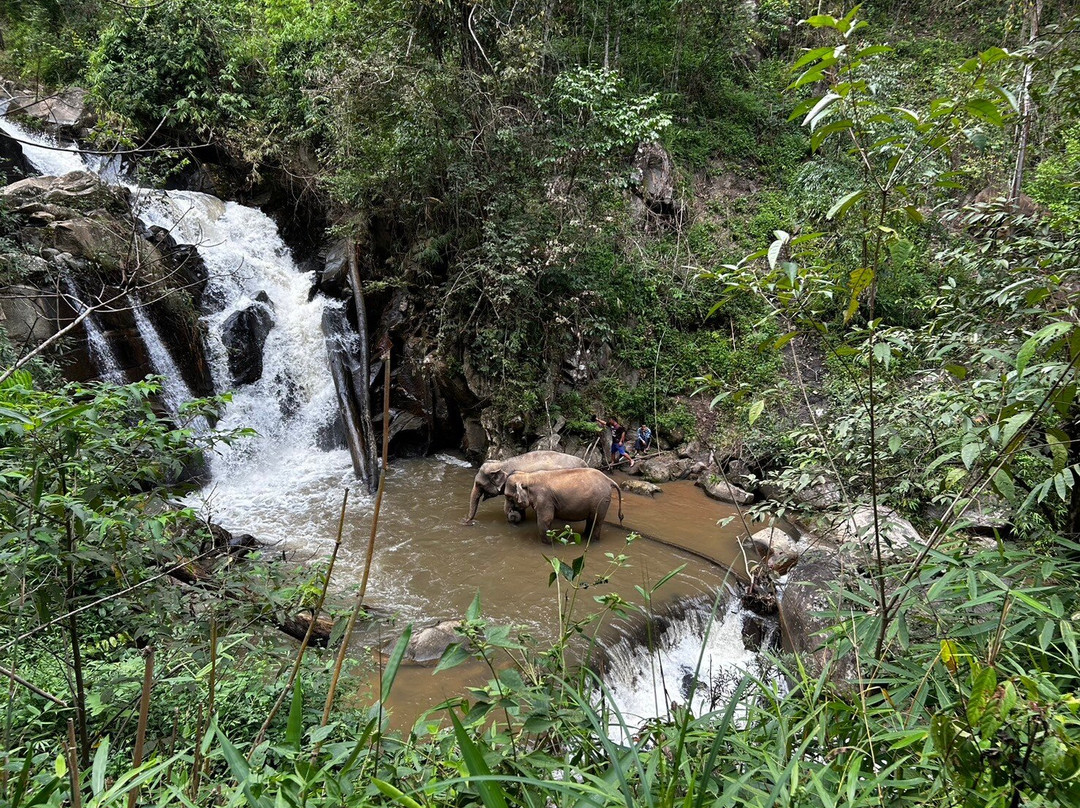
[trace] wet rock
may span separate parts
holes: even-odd
[[[780,614],[784,635],[784,647],[799,656],[812,679],[829,670],[829,678],[835,685],[844,686],[858,679],[858,670],[854,654],[848,654],[838,658],[834,650],[823,645],[833,626],[843,623],[845,617],[833,591],[842,574],[840,563],[835,556],[823,550],[812,549],[806,551],[789,573],[780,602]]]
[[[658,493],[662,493],[662,487],[643,480],[630,479],[621,481],[619,487],[628,492],[651,497]]]
[[[773,573],[779,575],[786,573],[798,560],[803,551],[809,548],[809,543],[801,543],[792,538],[787,532],[775,527],[770,527],[758,531],[750,536],[747,542]]]
[[[419,665],[431,665],[436,663],[451,644],[462,642],[464,638],[454,630],[462,623],[456,621],[443,621],[415,632],[408,643],[405,653],[405,658]]]
[[[478,418],[471,417],[464,420],[464,434],[461,448],[470,459],[479,460],[487,456],[488,440],[486,431]]]
[[[842,555],[857,567],[876,562],[876,550],[874,538],[875,522],[873,508],[869,505],[858,505],[847,515],[842,514],[831,519],[826,537],[840,546]],[[919,533],[910,522],[886,506],[878,506],[877,526],[881,536],[881,548],[882,560],[886,563],[893,563],[916,555],[923,540]]]
[[[746,505],[754,502],[754,495],[725,481],[713,476],[700,477],[695,484],[702,488],[709,497],[721,501],[741,505]]]
[[[25,156],[19,143],[4,133],[0,131],[0,181],[4,184],[12,183],[25,178],[33,174],[32,168]]]
[[[345,297],[349,294],[348,267],[348,252],[350,248],[350,240],[343,239],[332,243],[328,248],[322,269],[317,273],[317,285],[320,291],[331,297]]]
[[[158,226],[151,226],[149,240],[156,246],[174,275],[177,286],[186,290],[191,297],[196,308],[206,313],[215,313],[224,309],[225,301],[214,293],[208,294],[209,270],[195,245],[178,245],[170,231]]]
[[[263,349],[266,338],[273,326],[274,320],[272,315],[264,304],[253,304],[227,317],[223,326],[222,341],[226,351],[230,374],[234,383],[238,385],[252,384],[262,378],[263,366]]]

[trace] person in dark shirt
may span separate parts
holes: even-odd
[[[635,463],[634,459],[628,455],[626,447],[626,429],[614,418],[609,418],[605,421],[602,419],[597,419],[599,423],[608,427],[611,431],[612,444],[611,445],[611,464],[614,465],[620,463],[622,458],[626,458],[629,462],[631,469]]]

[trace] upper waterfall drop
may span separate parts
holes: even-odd
[[[205,296],[220,303],[221,309],[205,315],[207,350],[216,389],[235,391],[218,429],[254,429],[257,435],[219,449],[211,461],[212,484],[200,495],[215,518],[226,527],[250,531],[266,542],[297,538],[278,535],[276,513],[296,497],[325,485],[334,492],[351,482],[351,461],[346,450],[319,450],[339,413],[322,330],[322,312],[327,305],[341,305],[311,294],[312,274],[299,271],[274,222],[259,210],[197,192],[175,191],[166,192],[139,190],[135,210],[145,224],[165,228],[179,244],[195,245],[210,274]],[[262,350],[262,375],[251,384],[237,384],[233,379],[222,331],[229,318],[253,306],[269,310],[273,319]]]

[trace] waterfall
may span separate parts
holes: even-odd
[[[166,228],[178,244],[195,245],[209,272],[207,295],[225,303],[221,310],[204,315],[207,351],[216,390],[233,390],[232,399],[218,430],[253,429],[258,434],[219,448],[210,462],[212,485],[189,500],[189,504],[206,507],[223,527],[248,531],[269,542],[289,540],[295,546],[305,539],[294,532],[281,536],[279,513],[283,508],[305,513],[314,498],[339,497],[341,488],[354,484],[349,451],[337,449],[322,452],[318,448],[338,418],[338,404],[322,331],[323,311],[343,305],[310,294],[314,274],[300,272],[273,221],[259,210],[196,192],[160,192],[141,189],[136,195],[137,213],[145,224]],[[237,386],[231,375],[221,330],[230,317],[254,305],[270,309],[274,320],[263,347],[263,373],[255,383]],[[314,544],[326,538],[321,525],[309,526]]]
[[[326,538],[321,525],[310,525],[310,536],[295,528],[283,536],[279,516],[283,508],[302,514],[313,507],[313,500],[338,499],[342,487],[355,485],[348,450],[320,451],[339,414],[321,326],[324,308],[342,305],[317,296],[309,299],[314,274],[299,271],[273,221],[259,210],[194,192],[162,192],[125,183],[131,192],[136,214],[145,226],[157,225],[169,231],[178,244],[195,245],[209,272],[206,298],[225,302],[224,309],[204,315],[207,354],[216,391],[235,391],[218,430],[251,430],[255,433],[217,448],[210,461],[211,485],[188,499],[190,506],[204,506],[226,528],[255,533],[262,541],[318,544]],[[230,374],[221,329],[228,317],[258,302],[273,311],[273,323],[263,347],[263,374],[255,383],[237,387]],[[60,146],[54,139],[29,131],[0,115],[0,128],[19,141],[30,164],[42,174],[60,175],[73,171],[95,171],[114,184],[120,182],[116,160],[84,159],[75,146]],[[165,377],[165,401],[172,411],[191,395],[150,320],[136,308],[135,319],[156,370]],[[95,324],[88,321],[87,332],[93,342]],[[107,367],[107,354],[102,353],[101,366]]]
[[[645,626],[637,625],[604,649],[603,679],[612,716],[609,722],[609,736],[618,739],[624,735],[619,716],[631,732],[649,720],[669,715],[671,704],[687,705],[696,716],[724,708],[743,677],[752,674],[764,679],[773,678],[772,672],[763,668],[764,660],[756,651],[748,648],[744,635],[744,621],[749,617],[735,597],[720,607],[713,618],[711,599],[701,598],[675,603],[654,618],[646,618]],[[767,647],[773,640],[776,626],[770,626],[762,646]]]
[[[0,130],[19,142],[25,156],[32,167],[42,175],[53,176],[60,176],[73,171],[87,171],[92,169],[85,161],[75,146],[67,146],[60,143],[57,139],[46,134],[34,133],[7,117],[6,110],[9,103],[8,99],[2,99],[0,103]]]
[[[102,380],[115,384],[121,385],[126,382],[125,374],[104,332],[92,313],[84,318],[83,325],[87,338],[87,343],[90,355]],[[80,298],[77,287],[72,279],[65,275],[60,280],[66,300],[78,314],[82,314],[87,308]]]
[[[164,378],[162,398],[170,413],[176,416],[179,412],[180,405],[195,398],[185,381],[180,370],[165,346],[156,327],[147,316],[140,301],[132,300],[132,313],[140,336],[146,349],[153,369]]]

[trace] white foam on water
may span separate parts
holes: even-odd
[[[5,98],[0,104],[0,130],[19,142],[24,155],[35,170],[45,176],[60,176],[75,171],[86,171],[90,170],[76,146],[63,145],[55,138],[49,135],[30,131],[10,118],[5,114],[9,102]]]
[[[609,723],[609,735],[616,740],[627,741],[623,723],[631,735],[649,720],[671,716],[672,704],[687,706],[696,717],[723,708],[745,674],[761,675],[759,654],[746,648],[743,638],[743,609],[734,601],[726,609],[722,607],[710,625],[710,604],[703,602],[679,617],[672,617],[667,628],[655,644],[659,650],[654,652],[628,637],[623,637],[607,649],[608,663],[604,675],[612,714]]]

